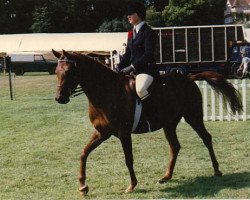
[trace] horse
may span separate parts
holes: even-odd
[[[137,98],[131,83],[131,78],[118,73],[108,68],[102,63],[82,54],[68,52],[63,50],[62,53],[52,50],[53,54],[58,58],[58,64],[55,71],[58,81],[55,100],[61,104],[65,104],[69,102],[71,96],[79,85],[87,97],[89,105],[89,117],[91,122],[95,129],[89,141],[83,149],[80,158],[80,174],[79,178],[80,186],[79,190],[82,195],[86,195],[90,189],[86,183],[86,164],[89,154],[112,135],[118,138],[121,143],[125,157],[125,163],[128,169],[130,176],[130,183],[125,192],[129,193],[134,191],[137,184],[137,179],[134,171],[133,164],[132,141],[131,137]],[[242,106],[239,92],[220,74],[213,72],[202,72],[197,74],[189,76],[171,74],[159,77],[155,84],[154,89],[158,95],[158,117],[161,122],[161,127],[170,146],[170,161],[163,177],[159,179],[158,183],[165,183],[172,178],[173,173],[178,154],[181,147],[176,134],[176,128],[182,117],[195,130],[202,140],[209,152],[215,176],[222,176],[222,172],[219,169],[219,165],[214,152],[212,141],[212,137],[205,127],[203,120],[202,98],[200,90],[194,81],[202,79],[207,81],[215,91],[222,94],[224,98],[229,104],[233,113],[242,111]]]

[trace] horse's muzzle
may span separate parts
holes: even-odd
[[[57,97],[55,97],[55,99],[58,103],[62,104],[66,104],[70,101],[69,97],[59,96]]]

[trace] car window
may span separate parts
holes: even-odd
[[[34,60],[37,61],[44,61],[44,59],[42,55],[34,55]]]

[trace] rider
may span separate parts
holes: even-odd
[[[126,14],[129,22],[133,26],[133,30],[129,31],[128,34],[127,47],[124,55],[120,63],[119,62],[118,68],[121,72],[125,74],[129,74],[133,71],[136,76],[135,80],[136,90],[139,97],[142,101],[143,107],[146,108],[146,112],[147,116],[152,116],[154,111],[153,105],[148,105],[152,103],[152,98],[149,93],[148,89],[157,75],[155,64],[156,63],[155,58],[156,36],[155,32],[145,23],[146,11],[144,4],[135,1],[129,3]]]

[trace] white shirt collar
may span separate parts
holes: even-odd
[[[145,23],[146,22],[142,21],[140,23],[134,26],[134,28],[136,31],[137,34],[141,28]]]

